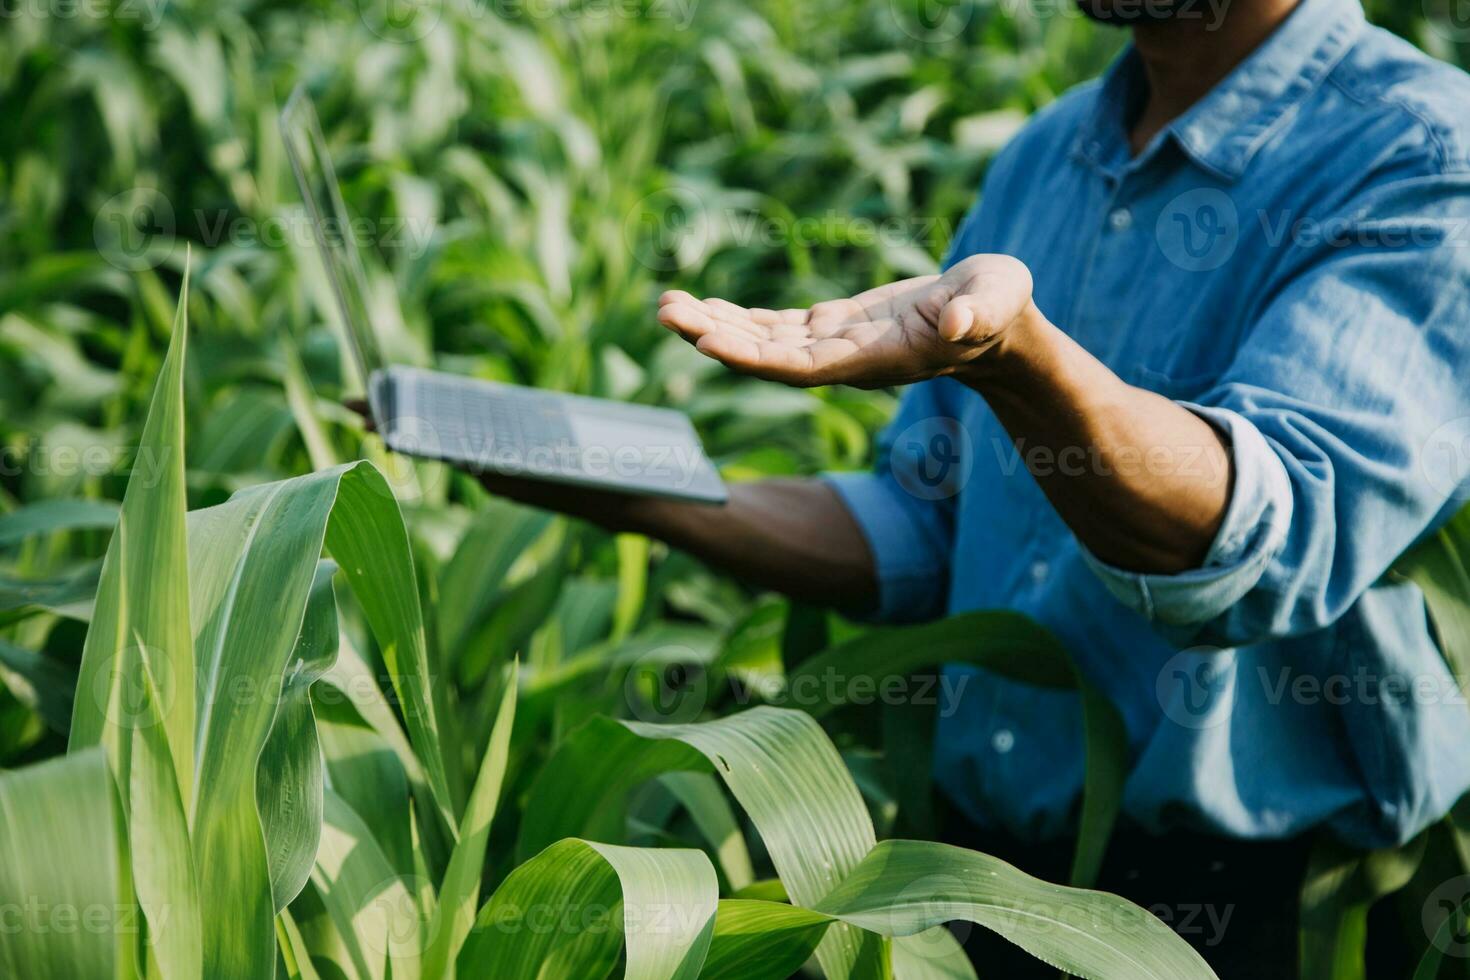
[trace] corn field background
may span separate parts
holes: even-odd
[[[1095,878],[1127,764],[1114,717],[1043,629],[1000,612],[901,630],[870,630],[748,589],[638,536],[616,536],[490,498],[470,477],[387,455],[342,401],[358,392],[275,123],[280,105],[297,82],[313,92],[369,267],[373,324],[394,358],[492,379],[676,407],[690,414],[728,480],[864,467],[897,393],[783,389],[727,375],[655,325],[654,300],[670,285],[767,307],[798,306],[935,268],[992,155],[1035,109],[1105,68],[1124,36],[1092,25],[1063,3],[878,0],[531,0],[332,3],[0,0],[0,913],[0,977],[602,978],[974,977],[943,921],[969,918],[1076,976],[1166,980],[1214,974],[1157,919],[1118,898],[1035,881],[983,855],[936,844],[922,710],[845,701],[857,684],[812,704],[792,694],[833,669],[874,684],[959,659],[1082,692],[1090,741],[1072,885]],[[1390,893],[1415,912],[1470,866],[1470,837],[1454,819],[1398,852],[1322,853],[1303,889],[1303,978],[1360,978],[1367,907]],[[1452,657],[1470,657],[1463,519],[1402,569],[1425,587]],[[1444,59],[1470,64],[1470,27],[1453,5],[1370,3],[1369,16]],[[1417,980],[1463,973],[1463,909],[1449,903]]]

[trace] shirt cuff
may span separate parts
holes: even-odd
[[[1284,546],[1293,510],[1293,494],[1285,465],[1255,425],[1233,410],[1178,402],[1216,427],[1230,446],[1234,472],[1234,484],[1226,514],[1201,567],[1176,574],[1140,574],[1108,565],[1083,548],[1086,560],[1113,596],[1150,620],[1167,625],[1203,624],[1220,616],[1252,590]]]
[[[844,614],[863,621],[915,621],[936,615],[942,610],[947,572],[947,552],[936,532],[915,510],[916,501],[889,478],[874,473],[846,472],[822,474],[822,480],[832,487],[863,533],[874,561],[880,599],[876,608],[843,610]]]

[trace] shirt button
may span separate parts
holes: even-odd
[[[1013,749],[1015,742],[1015,735],[1008,729],[999,729],[992,735],[991,744],[994,751],[1000,754],[1007,754]]]
[[[1035,583],[1040,584],[1046,581],[1049,575],[1049,564],[1045,561],[1038,560],[1032,563],[1029,570],[1031,577]]]
[[[1113,210],[1109,215],[1108,220],[1111,228],[1117,231],[1123,231],[1128,229],[1132,225],[1133,217],[1130,210],[1121,207]]]

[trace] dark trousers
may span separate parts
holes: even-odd
[[[1194,946],[1222,980],[1297,980],[1298,902],[1310,850],[1310,840],[1251,842],[1180,832],[1155,837],[1121,827],[1111,842],[1097,888],[1120,895],[1154,913]],[[994,855],[1041,879],[1066,883],[1072,856],[1072,841],[1028,845],[1006,835],[980,831],[948,807],[940,807],[941,838],[947,842]],[[1058,972],[986,929],[965,923],[952,926],[987,980],[1057,980]],[[1370,939],[1368,976],[1378,980],[1407,980],[1421,951]],[[1370,928],[1370,937],[1385,934]]]

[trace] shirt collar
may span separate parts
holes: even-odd
[[[1237,179],[1276,124],[1307,96],[1348,51],[1366,21],[1358,0],[1305,0],[1263,43],[1195,105],[1170,123],[1139,158],[1151,155],[1164,139],[1172,139],[1197,163],[1227,180]],[[1134,106],[1143,98],[1146,84],[1139,56],[1130,44],[1113,64],[1095,91],[1096,102],[1090,118],[1080,129],[1074,150],[1098,166],[1108,170],[1109,159],[1128,160],[1126,123]]]

